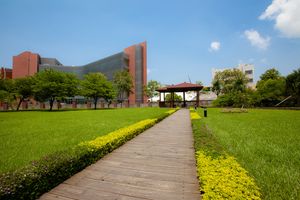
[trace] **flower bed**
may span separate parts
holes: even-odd
[[[43,193],[48,191],[65,180],[101,158],[137,135],[176,111],[175,109],[167,112],[155,119],[147,119],[115,131],[91,141],[83,142],[73,148],[51,154],[40,159],[40,160],[31,162],[28,166],[11,172],[4,173],[0,175],[0,199],[36,199]]]

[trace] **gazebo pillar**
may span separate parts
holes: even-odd
[[[197,95],[196,100],[196,106],[199,107],[199,91],[196,91]]]
[[[185,90],[183,93],[183,99],[184,103],[183,101],[183,107],[186,107],[186,103],[185,94]]]

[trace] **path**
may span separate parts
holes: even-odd
[[[125,144],[119,148],[92,165],[83,170],[42,196],[40,199],[45,200],[54,199],[63,200],[82,199],[93,200],[97,199],[112,200],[131,200],[142,199],[165,200],[186,199],[191,200],[195,199],[200,200],[199,187],[196,172],[191,124],[188,109],[181,109],[169,117]]]

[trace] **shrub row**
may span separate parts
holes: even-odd
[[[190,107],[189,111],[190,109],[190,116],[191,120],[198,119],[200,119],[201,118],[197,112],[196,112],[194,108]]]
[[[245,169],[241,167],[234,157],[227,155],[216,139],[203,122],[201,122],[200,118],[196,118],[191,116],[195,141],[197,168],[198,175],[200,186],[200,190],[203,200],[210,199],[260,199],[261,195],[259,189],[256,185],[254,179],[250,177]],[[191,115],[196,112],[191,109]],[[197,141],[197,139],[201,139],[203,141]]]
[[[241,167],[234,157],[228,155],[224,155],[214,158],[205,154],[205,152],[200,150],[196,152],[197,166],[197,170],[201,186],[201,191],[203,195],[203,200],[210,199],[250,199],[254,200],[256,199],[260,199],[260,192],[253,179],[250,177],[245,169]]]
[[[83,142],[73,148],[53,153],[31,163],[25,167],[17,170],[1,174],[0,177],[0,199],[6,200],[7,199],[36,199],[41,195],[59,184],[65,180],[101,158],[137,135],[176,111],[176,109],[165,113],[154,119],[147,119],[124,128],[120,129],[91,141]]]

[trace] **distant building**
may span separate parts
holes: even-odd
[[[254,77],[254,65],[252,64],[239,64],[235,69],[238,69],[244,73],[249,80],[247,84],[247,86],[251,88],[255,88]],[[214,79],[215,75],[217,72],[221,72],[225,70],[232,69],[234,69],[235,68],[231,68],[215,69],[213,67],[212,72],[212,79]]]
[[[6,68],[5,67],[1,67],[0,70],[0,79],[12,79],[12,69]]]
[[[72,73],[76,75],[81,79],[86,74],[93,72],[100,72],[106,75],[109,80],[112,80],[115,72],[121,70],[128,69],[133,78],[133,86],[132,93],[130,93],[128,99],[130,104],[141,103],[147,103],[147,98],[143,89],[147,84],[147,49],[146,42],[144,42],[139,44],[131,46],[125,49],[121,52],[85,65],[81,66],[66,66],[61,63],[55,58],[45,58],[40,56],[39,54],[26,51],[18,55],[13,57],[13,64],[12,77],[17,78],[31,76],[40,71],[48,68],[55,69],[60,71]]]

